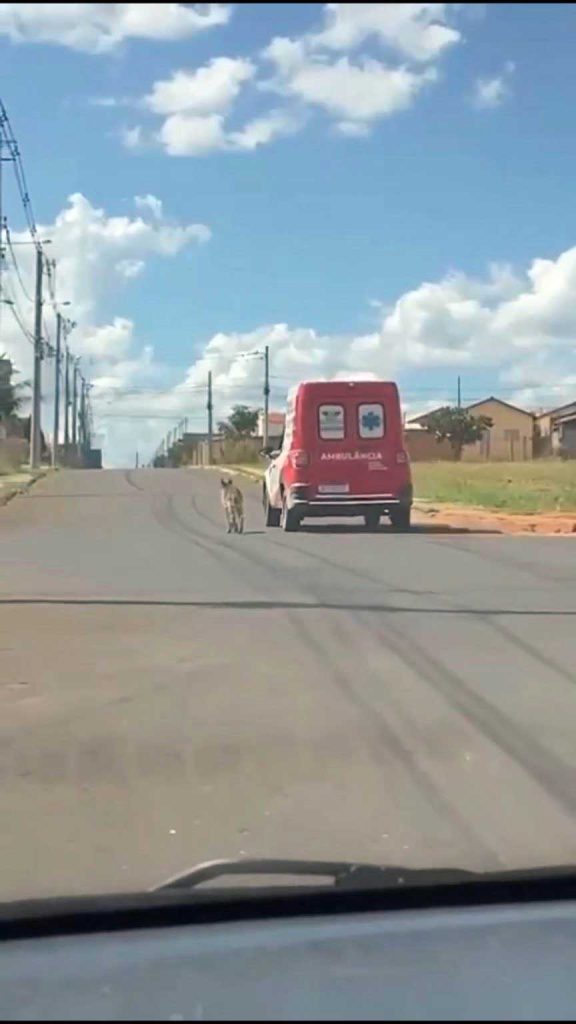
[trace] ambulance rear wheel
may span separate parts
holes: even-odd
[[[389,511],[390,519],[392,527],[396,530],[402,531],[406,531],[410,530],[411,522],[411,508],[408,506],[400,506]]]
[[[268,496],[266,494],[264,501],[265,523],[266,527],[280,527],[281,510],[275,508],[270,504]]]
[[[378,527],[380,522],[380,513],[375,510],[370,510],[364,514],[364,524],[367,530],[371,531],[375,531]]]
[[[300,523],[300,518],[298,512],[293,508],[288,507],[285,496],[283,496],[282,503],[282,508],[280,518],[280,527],[286,532],[295,532],[299,529]]]

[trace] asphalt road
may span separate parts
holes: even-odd
[[[313,525],[292,536],[263,528],[257,488],[246,481],[247,534],[225,536],[215,472],[159,471],[59,472],[0,510],[0,898],[146,888],[204,859],[241,856],[330,857],[414,866],[513,867],[576,862],[576,540],[417,530],[409,535],[364,533],[359,527]]]

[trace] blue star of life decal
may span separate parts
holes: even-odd
[[[373,411],[363,414],[361,421],[363,429],[371,432],[380,429],[382,422],[381,417]]]

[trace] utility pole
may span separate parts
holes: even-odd
[[[458,408],[461,408],[461,379],[460,375],[458,375],[457,382],[457,404]]]
[[[78,369],[77,360],[73,359],[73,385],[72,408],[72,445],[75,450],[78,440],[78,435],[77,431],[78,423]]]
[[[86,449],[86,382],[81,375],[80,401],[79,422],[79,446],[84,457]]]
[[[62,317],[59,311],[56,315],[56,336],[55,359],[55,378],[54,401],[54,422],[52,452],[52,466],[56,467],[58,460],[59,434],[60,406],[61,346],[62,322]]]
[[[37,468],[40,464],[41,456],[41,388],[42,346],[42,294],[43,272],[43,252],[41,246],[36,244],[36,278],[34,332],[34,356],[33,389],[30,431],[30,468]]]
[[[91,420],[91,414],[90,395],[91,385],[85,380],[85,409],[84,432],[85,449],[87,457],[89,455],[92,445]]]
[[[269,445],[269,404],[270,386],[269,363],[269,346],[267,344],[264,350],[264,414],[263,437],[263,447],[266,449]]]
[[[70,378],[69,374],[70,354],[68,347],[66,345],[65,358],[64,387],[65,421],[64,438],[64,446],[66,454],[68,453],[70,442]]]
[[[207,394],[208,431],[208,465],[212,465],[213,428],[213,405],[212,382],[212,371],[208,371]]]
[[[3,142],[2,123],[0,119],[0,319],[2,312],[2,293],[4,256],[3,237],[4,226],[3,219],[3,199],[2,195],[3,183]]]

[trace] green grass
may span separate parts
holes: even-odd
[[[416,497],[431,501],[464,504],[521,513],[559,511],[576,511],[576,461],[562,461],[549,459],[530,462],[504,463],[477,463],[421,462],[413,463],[412,468]]]

